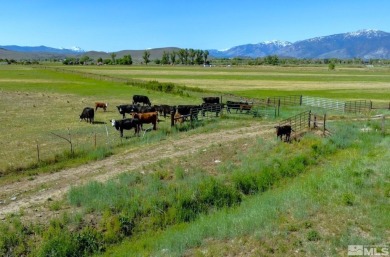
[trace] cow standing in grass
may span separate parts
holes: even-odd
[[[151,106],[151,103],[148,97],[147,96],[139,95],[134,95],[133,98],[133,103],[134,105],[138,103],[142,103],[143,105],[145,104],[149,106]]]
[[[105,112],[108,106],[108,103],[100,102],[95,102],[95,110],[96,112],[98,108],[102,108]]]
[[[291,126],[292,125],[285,125],[283,126],[275,126],[276,130],[277,138],[281,137],[280,138],[281,141],[283,136],[284,134],[285,136],[285,142],[290,142],[290,136],[292,131],[294,131]]]
[[[116,128],[116,130],[120,131],[120,136],[123,137],[123,130],[130,130],[134,127],[135,133],[133,134],[137,135],[138,134],[139,136],[139,124],[140,124],[138,119],[124,119],[122,120],[110,120],[112,126]]]
[[[90,123],[93,123],[94,121],[94,109],[90,107],[85,107],[80,115],[80,121],[84,120]]]

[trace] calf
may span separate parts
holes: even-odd
[[[280,139],[281,141],[284,134],[285,136],[285,141],[288,142],[290,141],[290,136],[292,131],[294,131],[291,126],[292,125],[285,125],[283,126],[275,126],[276,130],[277,137],[278,139],[280,135]]]
[[[95,102],[95,110],[96,112],[98,108],[103,108],[103,109],[105,112],[108,106],[108,103],[99,102]]]
[[[139,120],[137,119],[124,119],[122,120],[110,120],[111,123],[113,127],[120,131],[120,136],[123,137],[123,130],[131,130],[133,127],[135,131],[134,135],[139,134]]]
[[[93,123],[94,121],[94,109],[90,107],[85,107],[80,115],[80,121],[84,120],[88,122]]]

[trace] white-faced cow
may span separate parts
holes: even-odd
[[[80,116],[80,121],[84,120],[88,122],[93,123],[94,121],[94,109],[90,107],[85,107],[82,112]]]
[[[123,130],[131,130],[133,127],[135,131],[134,135],[139,134],[139,120],[137,119],[133,119],[132,117],[132,119],[114,120],[110,120],[112,126],[116,128],[116,130],[120,131],[120,136],[123,137]]]
[[[130,104],[126,105],[122,105],[116,106],[120,114],[122,114],[124,120],[126,112],[127,113],[130,114],[136,112],[138,112],[138,107],[137,105],[133,105]]]
[[[133,95],[133,104],[142,103],[143,105],[145,104],[149,106],[151,106],[151,103],[148,97],[147,96],[139,95]]]
[[[292,125],[286,125],[282,126],[275,126],[276,130],[277,138],[281,137],[280,138],[281,141],[283,136],[284,134],[285,136],[285,141],[288,142],[290,141],[290,136],[292,131],[294,131],[291,126]]]

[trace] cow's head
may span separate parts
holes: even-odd
[[[114,128],[116,124],[116,121],[113,119],[114,120],[110,120],[111,123]]]

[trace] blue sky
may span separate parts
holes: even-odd
[[[56,48],[77,46],[85,50],[93,50],[110,52],[124,50],[139,50],[171,46],[183,48],[206,49],[225,49],[235,46],[250,43],[257,43],[269,40],[283,40],[293,42],[310,38],[365,29],[376,29],[390,32],[390,1],[386,0],[237,0],[199,0],[195,1],[185,0],[66,0],[7,0],[1,2],[0,23],[0,45],[38,46],[43,45]]]

